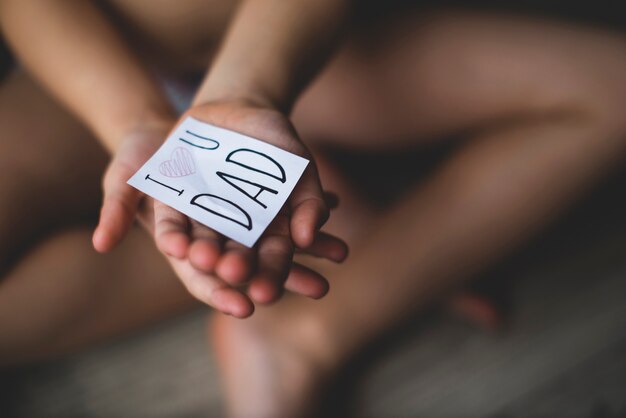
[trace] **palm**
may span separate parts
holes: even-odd
[[[322,297],[327,291],[327,281],[316,272],[291,262],[296,246],[307,249],[311,254],[339,261],[345,257],[346,249],[342,241],[316,230],[326,220],[328,213],[314,165],[310,164],[282,211],[270,225],[252,250],[213,231],[160,202],[145,198],[138,214],[143,225],[154,235],[155,241],[187,288],[195,297],[224,312],[243,317],[250,315],[254,308],[253,303],[271,303],[280,297],[283,287],[314,298]],[[123,237],[133,220],[141,195],[124,182],[156,151],[166,133],[152,131],[130,138],[121,146],[105,177],[105,196],[100,225],[94,236],[95,248],[106,251]],[[302,145],[288,120],[278,112],[235,104],[213,104],[193,108],[185,115],[257,138],[310,159],[306,148]],[[240,289],[245,283],[248,292],[243,293]]]

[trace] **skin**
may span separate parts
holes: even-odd
[[[188,290],[198,299],[229,315],[248,317],[254,310],[254,305],[274,302],[280,298],[283,288],[300,289],[305,296],[321,298],[327,290],[327,280],[313,270],[298,268],[297,273],[289,276],[292,258],[296,248],[337,261],[344,259],[348,250],[339,238],[317,234],[329,215],[314,162],[309,164],[287,202],[286,218],[277,217],[252,250],[247,250],[166,206],[145,197],[125,182],[158,147],[163,138],[178,123],[169,105],[139,56],[130,48],[112,22],[93,2],[77,0],[60,3],[48,0],[27,1],[3,0],[0,4],[0,20],[8,41],[24,65],[93,132],[94,136],[114,155],[103,179],[104,195],[99,224],[94,233],[93,244],[99,252],[109,252],[119,244],[138,215]],[[285,4],[280,0],[247,0],[241,4],[223,44],[191,107],[179,120],[191,116],[251,135],[310,159],[310,154],[285,116],[298,93],[329,54],[347,13],[347,0],[296,1]],[[249,281],[248,292],[242,292],[235,286]],[[298,51],[307,46],[310,53],[302,60]],[[259,26],[276,28],[272,31],[255,31]],[[24,23],[42,20],[40,25]],[[45,45],[37,40],[46,37]]]
[[[246,322],[219,315],[212,321],[210,331],[225,385],[226,403],[232,416],[301,416],[310,411],[321,384],[358,349],[401,320],[467,280],[536,232],[621,160],[626,144],[626,127],[620,113],[626,103],[623,75],[626,68],[625,41],[622,34],[551,22],[504,16],[448,12],[407,16],[376,27],[377,44],[371,44],[356,30],[333,60],[296,105],[291,119],[307,144],[339,144],[348,148],[399,149],[453,136],[463,136],[464,144],[427,180],[394,206],[375,211],[364,198],[355,195],[332,167],[318,158],[322,183],[343,199],[326,228],[346,240],[353,250],[350,260],[341,268],[307,260],[313,270],[333,279],[331,292],[322,302],[289,298],[270,308],[260,309]],[[0,335],[1,340],[11,342],[2,357],[12,360],[19,349],[38,357],[37,341],[73,341],[73,347],[116,332],[105,315],[108,298],[95,309],[89,304],[79,306],[92,315],[81,326],[71,322],[79,308],[68,302],[63,313],[32,320]],[[18,260],[0,286],[0,309],[8,310],[0,318],[15,317],[16,310],[29,308],[10,302],[32,297],[43,312],[53,312],[54,300],[45,292],[33,295],[45,276],[36,272],[49,271],[52,258],[34,250]],[[7,105],[1,115],[11,111],[21,115],[20,124],[0,123],[4,130],[27,126],[34,103],[54,103],[22,75],[22,83],[32,91],[28,97],[13,78],[1,92],[7,104],[21,96],[26,102],[19,113]],[[183,297],[176,303],[147,304],[145,315],[117,321],[118,329],[127,329],[194,304]],[[79,236],[52,236],[45,245],[65,251],[85,245]],[[69,116],[66,128],[54,125],[47,133],[59,132],[70,138],[86,137],[86,131]],[[57,280],[98,272],[84,256]],[[153,290],[128,265],[118,274],[137,278],[136,285],[150,301]],[[245,101],[232,126],[241,125],[261,102]],[[292,138],[291,124],[279,115],[270,127]],[[13,214],[5,214],[0,228],[6,235],[14,223]],[[216,112],[207,110],[206,117],[220,117],[220,110],[235,105],[220,103]],[[138,252],[131,241],[116,254]],[[147,225],[158,212],[145,205]],[[136,300],[128,300],[119,310],[132,312]],[[292,106],[270,99],[282,113]],[[181,290],[171,276],[163,287]],[[28,201],[34,197],[8,195],[12,201]],[[204,259],[187,264],[202,272]],[[142,144],[158,135],[144,130]],[[126,286],[122,280],[110,292],[123,291]],[[4,193],[24,193],[6,184]],[[100,330],[99,335],[85,336],[84,329]],[[196,242],[211,246],[213,236]],[[63,296],[69,301],[83,300],[70,294]],[[41,134],[42,144],[56,141]],[[35,164],[17,159],[27,168]],[[76,282],[59,288],[73,289]],[[286,286],[302,283],[287,280]]]

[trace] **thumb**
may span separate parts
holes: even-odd
[[[290,200],[291,214],[291,231],[292,237],[296,245],[301,248],[306,248],[313,244],[316,234],[323,224],[327,221],[330,212],[323,193],[317,170],[313,161],[311,161],[304,174],[295,189]]]
[[[126,182],[132,173],[128,170],[122,168],[114,160],[105,175],[103,183],[104,193],[103,203],[100,214],[99,224],[94,232],[92,240],[94,248],[100,252],[108,252],[117,246],[122,240],[132,225],[134,221],[141,195],[137,190],[127,184]]]

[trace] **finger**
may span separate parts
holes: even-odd
[[[158,201],[154,201],[154,217],[155,227],[154,234],[157,247],[165,254],[180,259],[187,256],[190,241],[189,238],[189,225],[188,218],[183,214],[167,205]]]
[[[256,260],[255,250],[248,248],[243,245],[229,239],[225,244],[223,249],[223,253],[218,262],[215,270],[218,276],[226,282],[232,285],[239,285],[249,280],[255,268]]]
[[[254,306],[249,297],[237,290],[229,286],[215,276],[204,273],[194,268],[188,260],[181,260],[169,257],[170,262],[186,288],[193,296],[202,302],[224,313],[240,318],[244,318],[250,316],[254,311]]]
[[[320,299],[328,293],[329,287],[329,283],[323,276],[311,269],[300,264],[294,263],[284,286],[288,290],[295,293],[315,299]]]
[[[316,168],[312,160],[295,189],[289,201],[292,215],[291,220],[291,232],[293,240],[298,247],[302,248],[306,248],[311,245],[314,241],[316,233],[327,220],[329,216],[329,210],[324,197]]]
[[[193,266],[202,271],[208,273],[213,273],[222,254],[223,239],[222,235],[202,224],[196,221],[191,221],[191,229],[192,243],[189,252],[189,258]]]
[[[105,175],[103,183],[104,194],[103,203],[100,213],[99,223],[94,232],[92,239],[93,245],[96,250],[100,252],[105,252],[109,251],[119,244],[130,228],[134,221],[141,194],[135,189],[127,184],[126,182],[132,173],[128,173],[120,168],[113,162]]]
[[[332,235],[320,231],[316,236],[312,245],[305,249],[299,249],[298,252],[304,254],[327,259],[336,262],[342,262],[348,257],[348,246],[344,241]]]
[[[287,217],[279,215],[261,238],[258,244],[257,251],[257,262],[258,266],[257,271],[251,280],[248,289],[248,294],[255,302],[265,304],[272,303],[279,299],[282,294],[283,284],[287,278],[292,262],[294,251],[294,246],[289,234],[289,221]]]

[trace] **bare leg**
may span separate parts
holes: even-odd
[[[0,273],[4,274],[13,262],[36,240],[45,234],[70,222],[88,222],[97,212],[99,197],[99,176],[106,163],[106,156],[84,129],[48,97],[22,73],[16,73],[9,76],[0,87],[0,126],[2,138],[0,156],[0,164],[3,174],[0,178]]]
[[[0,365],[35,359],[64,351],[137,327],[150,321],[195,305],[163,261],[147,236],[136,230],[118,251],[106,256],[99,255],[91,248],[89,225],[98,210],[100,176],[106,162],[106,156],[84,129],[54,103],[24,74],[13,74],[0,89],[0,128],[3,140],[0,144],[0,157],[4,175],[0,179],[0,263],[2,275],[0,279]]]
[[[28,253],[4,280],[0,301],[0,364],[14,364],[66,353],[113,336],[117,336],[197,305],[188,295],[153,247],[148,235],[136,228],[118,251],[105,256],[99,255],[90,246],[91,227],[77,227],[51,236]]]
[[[311,133],[338,125],[339,137],[349,143],[359,137],[369,147],[379,146],[370,132],[379,132],[382,139],[389,120],[398,120],[393,143],[401,147],[411,126],[416,138],[467,132],[470,139],[430,180],[379,219],[352,243],[353,253],[347,264],[334,273],[331,293],[321,303],[292,299],[259,313],[246,323],[219,316],[212,328],[228,397],[227,401],[233,416],[301,416],[310,411],[318,384],[357,349],[397,321],[424,307],[434,297],[466,280],[531,235],[619,160],[626,147],[626,125],[618,114],[626,102],[626,92],[618,76],[626,70],[626,42],[621,37],[579,29],[561,28],[538,22],[443,15],[418,31],[416,40],[404,31],[401,43],[392,48],[399,57],[411,56],[416,43],[430,61],[411,67],[402,57],[402,62],[385,61],[393,68],[405,69],[405,86],[430,86],[426,89],[406,92],[389,89],[391,95],[415,113],[404,122],[395,115],[381,116],[378,128],[373,117],[358,118],[357,109],[364,101],[353,103],[355,127],[359,121],[371,128],[358,130],[359,135],[350,136],[349,121],[329,119],[328,124],[318,122],[302,129]],[[472,75],[458,80],[459,56]],[[339,74],[327,74],[328,79],[341,78]],[[432,109],[419,114],[430,101]],[[454,39],[460,39],[463,47],[459,50]],[[418,78],[409,78],[411,69]],[[433,59],[437,65],[429,70]]]

